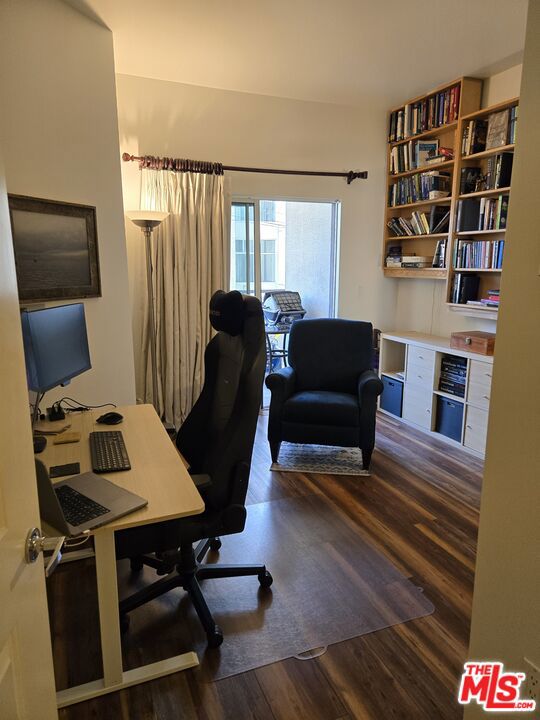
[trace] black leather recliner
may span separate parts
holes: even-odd
[[[359,447],[362,451],[363,467],[369,469],[375,438],[376,402],[383,389],[382,382],[373,370],[372,327],[371,323],[339,319],[311,319],[297,321],[292,325],[289,341],[289,366],[269,375],[265,382],[271,393],[268,434],[273,463],[278,461],[281,442]]]
[[[205,502],[205,511],[200,515],[129,529],[116,533],[116,559],[130,558],[132,571],[137,572],[145,563],[166,577],[120,602],[121,626],[126,630],[128,623],[127,613],[174,588],[182,587],[188,592],[207,635],[209,647],[217,647],[223,640],[222,631],[214,621],[197,581],[209,578],[257,575],[260,585],[268,588],[272,583],[272,577],[264,565],[230,565],[200,564],[210,548],[216,551],[222,545],[219,536],[243,532],[246,519],[245,501],[248,485],[252,452],[261,400],[265,363],[265,342],[262,306],[257,298],[242,295],[236,291],[228,293],[217,291],[210,301],[210,322],[218,332],[209,343],[205,352],[205,382],[200,396],[177,435],[177,447],[190,465],[190,472]]]

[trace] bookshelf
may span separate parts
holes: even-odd
[[[409,100],[405,103],[390,110],[388,118],[387,188],[382,258],[384,276],[395,278],[448,280],[448,251],[457,200],[454,190],[458,148],[461,141],[460,126],[461,117],[477,112],[481,103],[482,79],[462,77]],[[387,267],[386,259],[390,246],[401,246],[403,255],[433,258],[439,243],[444,243],[443,267]],[[437,143],[437,153],[441,147],[450,150],[454,157],[446,157],[442,154],[439,162],[424,162],[426,143]],[[447,185],[447,197],[429,198],[429,183],[440,183]],[[397,236],[387,225],[391,221],[397,222],[406,235]],[[436,232],[436,220],[441,218],[449,211],[448,223]],[[402,221],[410,223],[407,231],[402,225]],[[424,173],[445,173],[442,176]],[[429,179],[442,177],[448,180]],[[406,196],[407,202],[400,201]],[[427,220],[429,227],[424,228]],[[393,191],[395,198],[390,198]]]
[[[456,302],[456,282],[462,283],[465,276],[478,278],[478,288],[475,303],[488,298],[497,298],[500,291],[500,280],[504,258],[506,223],[500,222],[500,214],[507,217],[511,187],[511,168],[506,174],[502,168],[503,161],[511,163],[515,146],[515,126],[511,129],[510,122],[516,116],[520,98],[514,98],[460,116],[456,133],[456,151],[455,155],[451,230],[446,258],[448,270],[446,278],[446,297],[447,305],[451,311],[471,317],[496,320],[499,307]],[[473,121],[481,121],[486,125],[489,117],[502,112],[506,113],[501,118],[500,142],[496,146],[474,152],[474,142],[467,146]],[[487,229],[463,230],[459,223],[460,205],[471,202],[477,204],[479,215],[477,227],[486,223],[494,226]],[[460,189],[462,174],[467,172],[473,180],[476,172],[479,176],[474,184],[480,187],[475,190],[470,183],[467,193]],[[494,176],[495,187],[483,188],[486,182],[491,183]],[[477,131],[480,136],[487,131],[485,127]],[[504,135],[503,119],[506,123],[506,135]],[[486,221],[486,212],[491,214]],[[483,136],[480,141],[480,148],[483,141]]]

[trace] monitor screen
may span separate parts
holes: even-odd
[[[90,369],[91,365],[86,328],[84,305],[80,303],[31,311],[24,310],[21,315],[28,386],[31,391],[44,392],[54,387],[67,383],[72,378]]]

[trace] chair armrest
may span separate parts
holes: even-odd
[[[275,372],[268,375],[265,381],[266,387],[272,392],[272,397],[277,396],[282,403],[289,398],[294,392],[296,381],[296,375],[294,369],[291,367],[284,367]]]
[[[194,474],[190,476],[199,491],[209,489],[212,485],[212,480],[210,476],[206,474]]]
[[[376,373],[372,370],[366,370],[360,376],[358,382],[358,394],[360,407],[367,403],[373,402],[382,392],[384,387],[382,382]]]

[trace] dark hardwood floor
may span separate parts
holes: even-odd
[[[393,564],[423,589],[436,608],[435,614],[330,646],[320,658],[304,661],[290,659],[214,683],[204,683],[197,668],[61,710],[61,720],[93,718],[131,720],[378,720],[400,718],[404,720],[457,720],[463,714],[456,700],[456,689],[467,650],[473,584],[482,463],[465,453],[380,415],[371,478],[271,472],[265,432],[266,416],[260,417],[248,499],[251,504],[317,493],[340,510]],[[49,582],[49,599],[57,680],[60,687],[98,677],[100,668],[94,567],[92,559],[60,567]],[[81,611],[85,618],[84,629],[80,623]],[[144,657],[144,647],[137,650]]]

